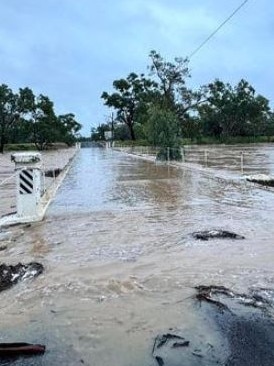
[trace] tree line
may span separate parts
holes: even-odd
[[[256,93],[255,89],[244,79],[240,80],[235,86],[217,79],[210,83],[202,86],[195,90],[189,87],[187,83],[190,77],[189,59],[175,58],[173,62],[166,61],[157,51],[151,51],[149,55],[150,62],[148,75],[131,73],[125,78],[118,79],[113,81],[113,92],[104,91],[101,96],[105,105],[115,111],[114,123],[106,122],[92,130],[92,139],[98,139],[103,138],[104,131],[114,128],[115,132],[115,139],[129,139],[133,140],[141,138],[154,145],[175,147],[180,144],[181,138],[187,138],[197,142],[203,138],[209,137],[220,140],[225,142],[228,138],[238,136],[244,137],[249,136],[267,136],[274,135],[274,114],[270,107],[268,99]]]
[[[36,96],[30,88],[20,88],[17,93],[13,92],[5,83],[0,86],[0,153],[3,153],[5,144],[24,143],[33,143],[38,150],[44,150],[51,144],[57,142],[62,142],[70,145],[74,143],[78,132],[81,128],[81,124],[76,121],[74,114],[70,113],[60,115],[56,115],[54,108],[54,104],[49,97],[42,94]]]

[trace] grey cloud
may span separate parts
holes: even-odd
[[[131,1],[119,0],[92,1],[88,0],[49,0],[45,1],[29,0],[10,0],[0,2],[0,83],[4,82],[14,88],[28,85],[38,93],[48,94],[55,102],[57,113],[74,112],[80,122],[84,125],[83,134],[89,135],[91,123],[103,122],[108,111],[103,106],[100,97],[103,90],[111,90],[113,79],[126,76],[131,71],[140,72],[145,71],[148,63],[148,54],[151,49],[159,50],[166,58],[171,59],[177,56],[186,56],[216,28],[241,1],[235,0],[226,3],[215,0],[180,1],[176,0],[135,0]],[[272,49],[274,25],[274,5],[270,0],[250,1],[216,36],[193,57],[190,64],[192,71],[191,86],[196,87],[217,77],[229,82],[236,82],[242,77],[246,77],[260,92],[274,101],[274,92],[272,88],[274,75],[272,69],[274,55]]]

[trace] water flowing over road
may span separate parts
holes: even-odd
[[[156,364],[151,355],[153,340],[157,334],[180,328],[187,334],[194,334],[202,319],[193,310],[193,288],[197,285],[224,285],[237,291],[245,292],[247,288],[273,288],[274,279],[273,252],[274,218],[274,193],[245,182],[239,174],[220,179],[202,169],[193,169],[159,164],[115,151],[93,148],[80,151],[48,211],[45,220],[30,227],[14,228],[15,240],[2,255],[2,262],[27,262],[33,260],[43,263],[45,267],[44,274],[31,282],[24,282],[1,294],[1,340],[7,341],[16,334],[18,340],[46,342],[49,350],[42,359],[33,361],[33,365],[84,365],[151,366]],[[195,231],[216,228],[229,230],[245,236],[245,240],[236,241],[216,239],[211,241],[197,241],[188,234]],[[216,334],[207,328],[206,335],[208,342],[217,343]]]

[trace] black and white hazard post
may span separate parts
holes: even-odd
[[[17,211],[16,216],[24,221],[36,221],[40,215],[40,203],[41,197],[43,193],[43,179],[42,175],[41,166],[42,161],[41,154],[36,152],[23,152],[21,153],[16,153],[12,154],[11,158],[15,165],[15,169],[17,173],[16,184],[16,191]]]

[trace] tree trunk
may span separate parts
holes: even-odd
[[[133,127],[133,126],[134,125],[130,124],[128,125],[130,134],[131,140],[135,141],[136,140],[135,133]]]
[[[0,137],[0,153],[2,153],[3,155],[4,151],[4,142],[5,138],[4,140],[4,134],[2,133]]]

